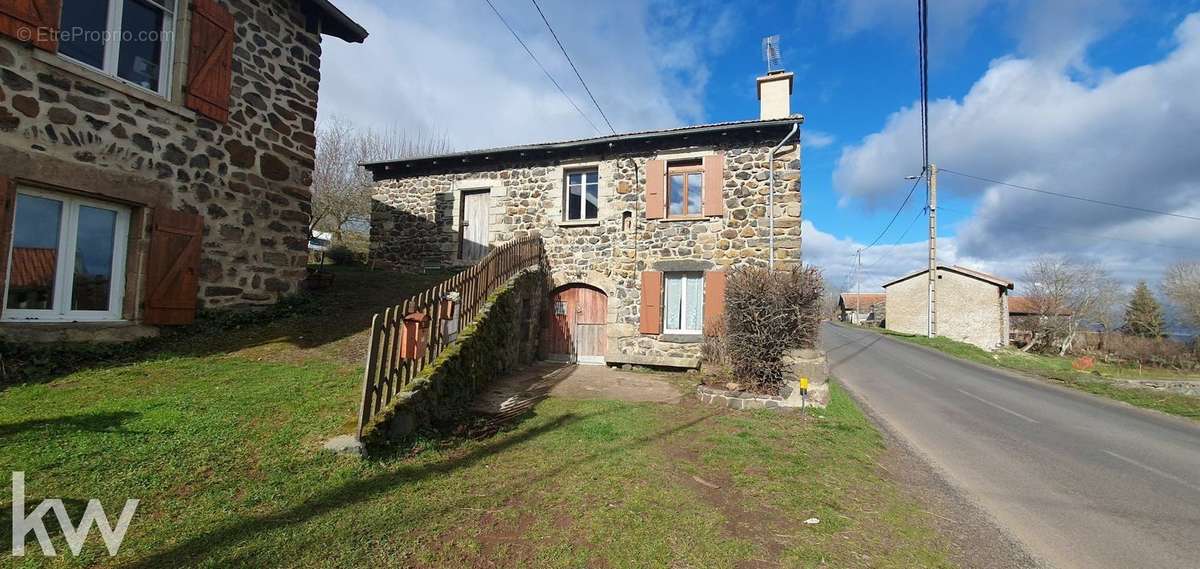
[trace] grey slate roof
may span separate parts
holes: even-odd
[[[489,160],[503,156],[535,158],[590,146],[611,146],[616,143],[643,140],[647,141],[685,137],[692,135],[760,129],[785,129],[796,123],[803,123],[804,118],[801,114],[779,119],[733,121],[626,133],[561,141],[491,148],[429,156],[380,161],[361,164],[375,175],[376,179],[386,178],[389,174],[400,175],[413,166],[430,166],[440,162],[447,165],[469,163],[476,159]]]

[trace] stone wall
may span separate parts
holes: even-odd
[[[307,256],[307,233],[321,47],[319,34],[307,31],[298,3],[291,0],[223,0],[237,20],[233,69],[231,115],[228,124],[218,124],[183,107],[182,83],[186,73],[188,9],[180,2],[173,84],[169,100],[55,56],[0,37],[0,175],[105,199],[119,200],[134,206],[125,317],[137,319],[147,232],[153,208],[164,207],[196,212],[205,216],[205,232],[200,273],[202,303],[209,307],[272,303],[282,294],[295,291],[304,274]]]
[[[540,337],[541,300],[547,295],[546,274],[539,267],[518,273],[488,299],[474,322],[460,333],[455,342],[449,346],[375,417],[364,429],[362,440],[368,449],[408,438],[422,430],[454,424],[481,389],[511,371],[534,361]]]
[[[377,188],[371,234],[371,260],[380,265],[406,270],[421,264],[455,264],[458,250],[458,221],[462,190],[486,189],[491,193],[490,242],[495,244],[535,233],[544,238],[553,286],[584,282],[599,288],[608,295],[608,362],[693,367],[699,365],[700,339],[638,334],[641,270],[706,270],[767,263],[768,224],[767,205],[768,150],[776,141],[732,133],[717,138],[691,137],[686,148],[657,150],[646,154],[501,164],[486,168],[470,167],[447,168],[446,173],[384,181]],[[693,220],[645,219],[644,170],[647,160],[696,158],[719,151],[726,154],[724,181],[725,212],[722,216]],[[776,157],[776,263],[786,267],[800,262],[801,210],[799,147],[785,147]],[[563,222],[563,174],[573,168],[598,168],[600,209],[599,220]]]
[[[992,350],[1007,343],[1007,292],[994,284],[948,270],[939,270],[937,332],[939,336],[975,345],[983,349]],[[903,333],[923,335],[927,333],[928,311],[927,275],[925,273],[887,287],[887,305],[886,328]]]

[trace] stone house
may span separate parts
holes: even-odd
[[[0,335],[17,340],[117,340],[156,333],[156,326],[190,322],[199,307],[233,307],[268,304],[298,288],[305,275],[322,35],[362,43],[367,32],[326,0],[0,0],[0,286]]]
[[[473,263],[494,246],[527,235],[539,235],[545,244],[552,289],[546,301],[542,353],[548,358],[587,363],[634,364],[697,368],[705,333],[715,333],[723,310],[726,271],[739,266],[775,262],[777,269],[799,265],[801,238],[800,151],[798,132],[803,117],[789,113],[793,74],[777,73],[757,79],[761,111],[759,119],[475,151],[367,164],[377,183],[371,226],[371,259],[374,264],[402,270]]]
[[[936,274],[938,280],[935,318],[936,335],[971,344],[989,350],[1008,344],[1010,330],[1008,292],[1015,287],[1011,281],[960,266],[939,265]],[[899,278],[883,285],[886,293],[886,329],[904,333],[924,335],[928,332],[928,268]]]
[[[840,293],[838,303],[838,316],[840,321],[849,323],[879,325],[884,319],[886,302],[886,295],[882,293]]]

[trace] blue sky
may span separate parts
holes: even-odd
[[[796,73],[792,110],[804,114],[803,178],[806,261],[823,266],[832,287],[842,286],[854,251],[872,241],[892,216],[910,186],[902,178],[921,169],[914,106],[918,94],[915,2],[908,0],[812,0],[761,2],[622,0],[591,2],[539,0],[545,12],[618,132],[757,117],[754,77],[762,73],[761,37],[780,34],[785,67]],[[930,17],[931,159],[943,167],[999,180],[1200,217],[1200,0],[934,0]],[[375,0],[338,0],[337,4],[373,32],[364,46],[326,41],[320,113],[323,119],[336,115],[357,123],[446,137],[456,150],[580,137],[595,134],[528,57],[482,0],[440,0],[412,5]],[[1088,205],[987,184],[948,174],[940,177],[942,260],[993,272],[1019,282],[1030,259],[1055,254],[1101,264],[1126,285],[1143,278],[1155,283],[1168,263],[1200,257],[1200,222]],[[923,187],[879,244],[864,254],[866,289],[922,266],[925,221],[916,217],[924,201]],[[494,0],[498,9],[594,122],[603,125],[529,0]]]

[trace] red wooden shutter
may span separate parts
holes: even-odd
[[[704,286],[704,330],[706,335],[715,336],[720,329],[720,324],[723,318],[725,305],[726,273],[722,271],[709,271],[705,273]]]
[[[61,0],[0,0],[0,34],[15,38],[20,41],[50,52],[56,52],[58,43],[56,31],[60,20]]]
[[[646,184],[646,219],[660,219],[666,217],[665,178],[665,161],[659,160],[648,160],[645,166]]]
[[[0,175],[0,292],[5,289],[4,285],[7,279],[9,252],[13,226],[13,214],[15,207],[15,185],[10,178]],[[3,312],[4,299],[0,297],[0,316]]]
[[[703,170],[702,208],[704,216],[723,216],[725,211],[724,200],[724,181],[725,157],[723,153],[717,153],[703,157]]]
[[[160,208],[156,212],[150,239],[150,248],[146,271],[146,298],[144,320],[145,324],[162,325],[180,325],[192,322],[196,314],[199,285],[198,273],[204,222],[203,216]]]
[[[229,116],[235,27],[233,17],[229,11],[214,0],[193,0],[191,4],[192,13],[190,50],[189,50],[186,106],[218,122],[226,122]]]
[[[662,333],[663,307],[662,297],[663,283],[663,273],[656,271],[643,271],[641,275],[641,299],[639,320],[640,324],[640,334],[658,334]]]

